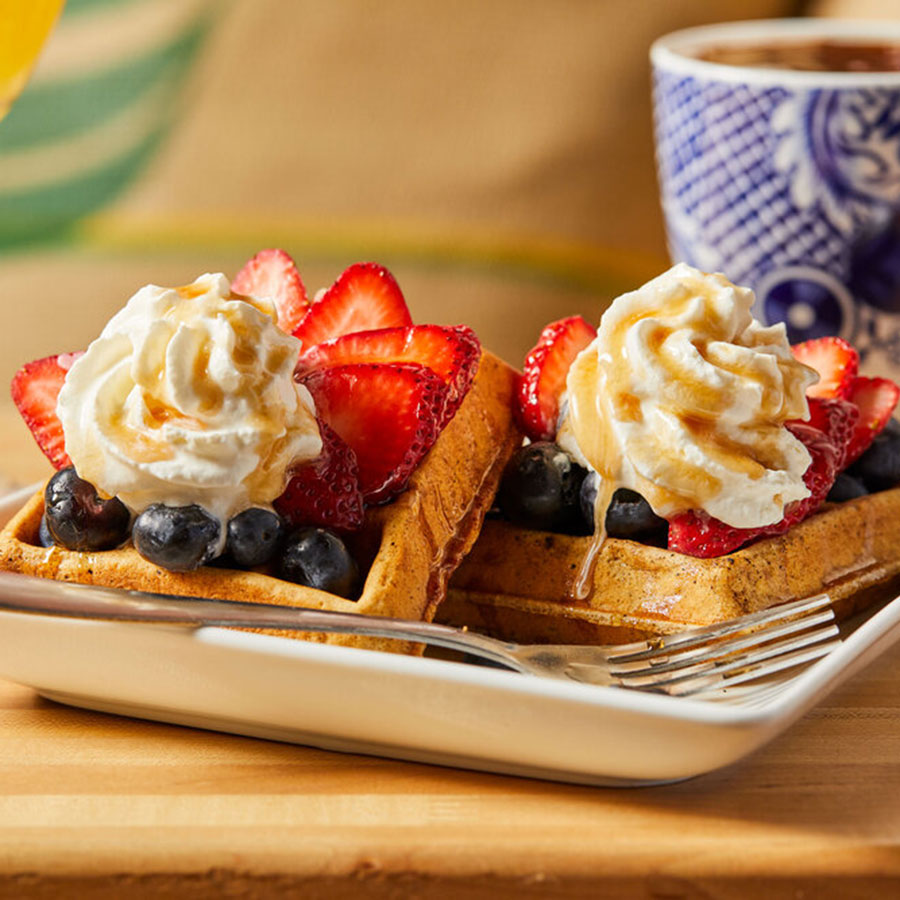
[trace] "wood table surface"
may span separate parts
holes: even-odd
[[[82,711],[44,700],[22,686],[0,680],[0,898],[237,897],[425,897],[448,898],[517,897],[792,898],[900,896],[900,650],[897,645],[778,739],[740,764],[696,780],[663,787],[615,790],[570,786],[318,750]],[[0,406],[0,483],[24,484],[48,471],[12,411]]]

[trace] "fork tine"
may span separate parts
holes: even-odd
[[[646,657],[642,660],[617,664],[611,668],[611,675],[618,676],[639,677],[645,675],[661,675],[665,673],[682,670],[694,665],[731,656],[739,651],[766,644],[832,621],[834,616],[832,609],[826,609],[812,616],[806,616],[788,621],[784,624],[774,628],[760,628],[745,636],[687,647],[676,646],[672,652]]]
[[[670,677],[657,679],[647,675],[636,677],[627,674],[616,679],[621,686],[646,690],[662,690],[669,693],[682,692],[670,690],[695,681],[711,674],[721,680],[732,671],[736,673],[731,679],[731,684],[746,680],[751,671],[755,673],[752,677],[760,677],[758,671],[766,661],[788,658],[797,651],[838,635],[838,627],[832,623],[827,626],[737,654],[689,666]]]
[[[610,663],[630,662],[653,657],[665,651],[677,648],[684,649],[718,638],[764,626],[768,623],[794,617],[823,608],[831,605],[831,598],[825,593],[810,598],[776,606],[723,623],[692,629],[688,632],[667,636],[663,636],[616,647],[614,655],[608,657]]]
[[[691,696],[714,689],[721,691],[736,685],[763,678],[780,671],[810,662],[825,656],[841,644],[841,640],[832,640],[825,644],[821,643],[777,657],[757,666],[748,667],[745,671],[732,676],[726,674],[714,673],[701,677],[695,685],[688,683],[673,688],[665,692],[682,697]],[[747,698],[756,698],[756,693],[746,695]],[[743,705],[751,705],[745,698]]]

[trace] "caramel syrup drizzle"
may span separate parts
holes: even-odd
[[[709,342],[731,340],[713,306],[714,294],[709,285],[697,279],[682,281],[680,288],[663,305],[646,303],[605,330],[606,346],[604,353],[583,352],[573,364],[568,376],[569,412],[560,432],[569,431],[598,476],[594,535],[573,582],[572,599],[584,600],[592,593],[594,569],[606,539],[605,517],[612,495],[621,485],[622,455],[611,429],[611,420],[642,422],[641,400],[632,393],[626,344],[627,333],[643,319],[662,319],[647,337],[649,349],[667,372],[666,384],[679,386],[661,399],[671,413],[676,415],[706,455],[728,470],[759,478],[776,463],[775,433],[782,430],[778,420],[787,417],[785,392],[763,390],[761,421],[774,423],[754,430],[753,443],[742,443],[720,433],[716,419],[734,400],[729,394],[705,384],[665,350],[665,342],[682,324],[665,324],[686,312],[688,305],[700,299],[702,309],[695,349],[706,359]],[[704,468],[687,462],[673,448],[655,443],[657,458],[665,462],[673,490],[653,483],[636,472],[637,483],[629,485],[642,494],[660,516],[702,507],[722,489],[721,481]],[[716,361],[715,365],[741,378],[763,381],[759,372],[748,367],[722,366]],[[800,365],[793,360],[779,360],[779,367],[786,376],[785,368]],[[677,402],[678,395],[689,400],[690,410]]]

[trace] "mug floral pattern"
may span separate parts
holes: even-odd
[[[807,87],[774,80],[758,82],[688,73],[656,64],[654,71],[654,110],[659,178],[671,256],[709,271],[722,271],[735,282],[751,286],[757,292],[756,314],[768,322],[785,321],[793,342],[835,333],[852,341],[865,357],[879,354],[881,362],[900,369],[900,87],[854,86]]]

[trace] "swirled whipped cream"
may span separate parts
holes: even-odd
[[[811,461],[805,446],[784,427],[787,420],[809,418],[805,392],[818,376],[793,359],[783,324],[764,327],[752,317],[753,291],[735,285],[719,274],[707,274],[680,263],[637,290],[618,297],[603,316],[596,339],[575,359],[567,378],[568,408],[557,439],[561,446],[600,475],[602,495],[622,486],[642,493],[656,513],[666,518],[689,509],[702,510],[733,527],[759,527],[781,521],[786,504],[809,496],[802,478]]]
[[[312,396],[292,378],[302,344],[276,327],[276,311],[268,301],[233,294],[224,274],[206,274],[182,288],[147,286],[137,292],[68,371],[56,408],[64,431],[66,450],[79,474],[108,496],[117,496],[136,514],[155,502],[173,506],[200,505],[222,522],[249,506],[267,506],[284,491],[289,468],[322,452]]]

